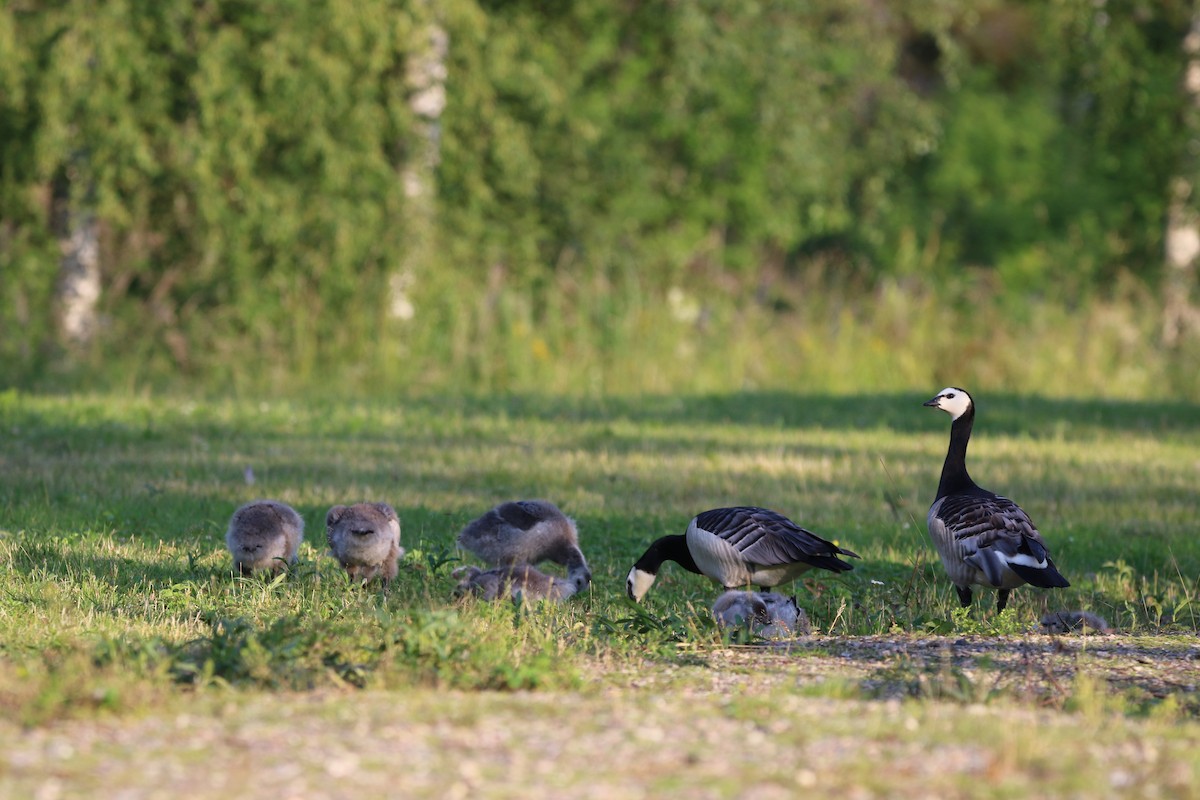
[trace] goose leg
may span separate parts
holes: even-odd
[[[957,586],[956,584],[955,588],[959,598],[962,607],[969,607],[972,602],[972,591],[970,586]]]
[[[997,608],[997,613],[1001,612],[1005,609],[1009,596],[1011,590],[1007,589],[998,589]]]

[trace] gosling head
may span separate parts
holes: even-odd
[[[971,409],[973,401],[970,395],[963,389],[954,387],[948,387],[939,392],[936,396],[925,402],[924,406],[940,409],[950,414],[953,420],[957,420]]]
[[[585,591],[590,585],[592,577],[590,570],[585,566],[575,569],[569,572],[567,580],[573,585],[577,593]]]

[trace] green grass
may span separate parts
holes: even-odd
[[[816,750],[857,735],[899,765],[907,752],[894,737],[944,748],[978,725],[972,716],[1034,715],[1069,738],[1107,729],[1095,751],[1069,751],[1057,762],[1005,731],[966,761],[1046,774],[1055,792],[1109,785],[1070,773],[1148,736],[1173,755],[1200,738],[1200,703],[1193,699],[1200,543],[1195,540],[1200,408],[1180,403],[1054,399],[982,393],[969,463],[978,482],[1017,499],[1038,523],[1072,588],[1050,593],[1023,588],[1000,617],[987,590],[968,614],[960,611],[927,540],[924,521],[948,438],[949,418],[919,406],[927,394],[811,395],[766,392],[678,397],[408,397],[387,401],[191,401],[176,397],[0,395],[0,713],[24,728],[169,713],[210,713],[230,696],[254,724],[271,700],[331,691],[353,706],[359,693],[436,713],[442,697],[485,716],[496,705],[520,714],[493,693],[530,690],[595,715],[607,698],[621,708],[658,704],[669,737],[696,697],[714,723],[746,736],[746,720],[773,717],[772,703],[805,718],[830,707],[805,730],[789,722],[782,734]],[[706,508],[747,502],[777,509],[863,555],[852,573],[809,577],[792,587],[821,636],[790,652],[750,647],[751,661],[739,665],[706,614],[718,587],[668,564],[642,607],[624,599],[624,574],[652,538],[682,531],[691,516]],[[575,518],[595,577],[590,592],[558,608],[453,602],[454,536],[464,523],[502,499],[550,497]],[[390,592],[352,587],[324,549],[323,519],[329,505],[383,499],[399,511],[406,556]],[[235,507],[259,496],[295,505],[309,526],[299,563],[289,576],[235,578],[222,534]],[[1120,631],[1119,637],[1071,637],[1066,651],[1031,633],[1045,609],[1079,609],[1097,611]],[[797,775],[802,763],[787,773],[802,785],[880,790],[886,781]],[[1154,774],[1164,790],[1200,762],[1181,756]],[[987,794],[1005,797],[1030,786],[1026,771]],[[689,778],[641,778],[662,790],[690,787]],[[540,725],[576,725],[539,702]],[[871,759],[837,751],[842,770],[865,768]],[[745,706],[730,707],[729,685],[744,685]],[[737,793],[735,783],[720,783],[719,797]]]

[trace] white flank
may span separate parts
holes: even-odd
[[[1047,566],[1046,560],[1037,560],[1033,557],[1029,555],[1019,553],[1006,559],[1009,564],[1015,564],[1044,570]]]
[[[751,574],[741,554],[735,547],[715,533],[699,527],[694,518],[685,533],[688,549],[701,573],[727,587],[745,586],[751,582]]]

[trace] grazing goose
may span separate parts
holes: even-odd
[[[794,597],[773,593],[731,590],[722,594],[713,605],[712,612],[718,624],[723,628],[738,628],[747,627],[754,633],[765,638],[778,638],[810,633],[811,629],[807,616],[798,606]]]
[[[296,563],[299,545],[303,538],[304,521],[294,509],[285,503],[271,500],[260,500],[247,503],[237,509],[232,516],[226,535],[226,544],[233,557],[234,564],[240,574],[245,575],[255,571],[269,569],[278,574],[288,566]]]
[[[1015,502],[979,487],[970,477],[966,468],[965,457],[975,415],[972,397],[963,389],[948,387],[923,405],[948,412],[953,419],[949,447],[943,467],[936,497],[927,516],[928,531],[964,608],[972,603],[971,584],[998,588],[997,612],[1004,609],[1012,589],[1027,583],[1040,588],[1068,587],[1069,583],[1057,570],[1040,534],[1026,513]]]
[[[331,551],[352,578],[364,584],[378,577],[385,587],[398,574],[398,561],[404,550],[400,545],[400,523],[395,511],[387,502],[358,503],[352,506],[336,505],[327,512],[327,541]]]
[[[858,556],[798,526],[785,516],[767,509],[755,507],[731,507],[705,511],[691,520],[685,534],[666,536],[654,541],[632,568],[627,578],[627,595],[636,602],[640,602],[652,585],[663,562],[669,560],[692,572],[704,575],[728,589],[751,586],[772,587],[789,582],[813,567],[839,572],[852,569],[851,565],[838,559],[836,555]]]
[[[535,564],[544,561],[551,561],[567,567],[569,580],[584,588],[590,583],[591,574],[579,545],[576,524],[552,503],[544,500],[525,500],[501,503],[471,522],[458,534],[457,544],[492,566]]]
[[[490,601],[508,599],[518,602],[525,600],[546,600],[561,601],[576,594],[587,586],[590,581],[582,575],[566,579],[550,576],[527,564],[501,566],[485,571],[473,566],[457,568],[451,575],[461,580],[453,592],[456,597],[473,594]]]

